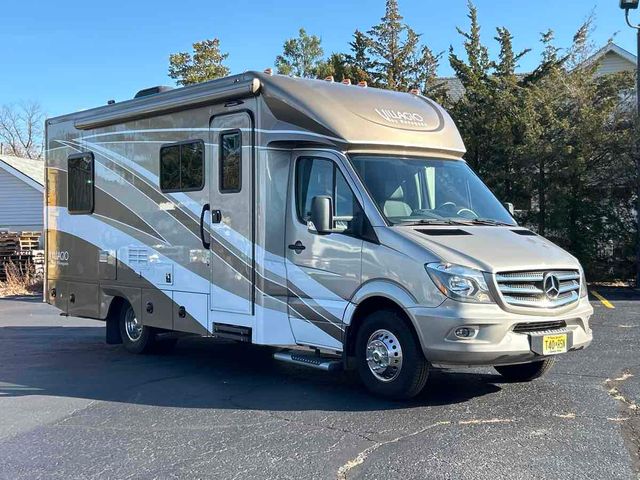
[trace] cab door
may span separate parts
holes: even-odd
[[[212,180],[210,184],[211,235],[210,248],[212,253],[211,270],[210,305],[214,322],[231,323],[230,313],[245,315],[254,315],[254,181],[254,166],[253,162],[254,142],[253,119],[249,112],[243,111],[213,117],[210,124],[210,137],[214,152],[211,171]],[[233,322],[236,323],[240,320],[235,316]]]
[[[361,206],[362,202],[352,186],[338,156],[327,152],[309,151],[295,155],[291,168],[285,249],[287,258],[287,278],[289,290],[288,305],[290,324],[297,343],[331,348],[341,350],[343,339],[342,319],[349,300],[361,283],[361,261],[363,241],[359,233],[362,222],[366,220]],[[308,226],[312,198],[321,195],[331,196],[334,213],[333,233],[319,235]]]

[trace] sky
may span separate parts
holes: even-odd
[[[223,51],[229,53],[227,63],[233,74],[248,70],[262,70],[273,65],[285,39],[295,36],[300,27],[321,37],[325,54],[347,51],[354,29],[367,30],[384,15],[385,0],[324,0],[312,2],[307,0],[172,0],[104,0],[98,1],[56,0],[9,0],[0,6],[0,105],[29,101],[38,101],[49,117],[101,105],[112,99],[119,101],[131,98],[140,89],[157,85],[175,85],[167,74],[169,53],[190,50],[192,43],[206,38],[219,37]],[[635,54],[636,40],[634,31],[627,27],[617,0],[476,0],[484,41],[496,54],[495,28],[503,25],[512,31],[516,50],[533,49],[520,63],[520,70],[527,71],[535,66],[540,54],[539,33],[550,28],[556,31],[557,46],[569,46],[573,35],[583,20],[592,12],[596,15],[595,45],[602,46],[613,36],[616,43]],[[435,52],[448,51],[450,45],[461,54],[462,40],[455,27],[468,27],[466,0],[398,0],[406,23],[422,35],[422,40]],[[452,75],[445,56],[439,72],[442,76]],[[633,16],[640,22],[640,10]]]

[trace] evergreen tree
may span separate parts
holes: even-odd
[[[229,74],[229,68],[225,66],[223,62],[228,58],[228,53],[221,53],[219,39],[215,38],[208,40],[204,40],[193,44],[193,53],[183,52],[169,55],[169,76],[176,81],[177,85],[189,85],[226,76]]]
[[[320,38],[315,35],[308,35],[304,28],[300,28],[298,37],[286,40],[283,46],[283,54],[277,56],[275,62],[278,73],[286,75],[291,75],[308,78],[314,78],[318,76],[318,69],[323,67],[322,62],[323,51]]]

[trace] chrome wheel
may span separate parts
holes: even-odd
[[[397,378],[401,371],[403,359],[402,350],[400,343],[395,335],[386,329],[381,329],[374,332],[368,339],[366,351],[366,360],[371,373],[379,380],[383,382],[390,382]]]
[[[141,338],[143,330],[143,325],[138,321],[132,308],[129,308],[126,313],[124,322],[125,324],[125,331],[128,337],[132,342],[136,342]]]

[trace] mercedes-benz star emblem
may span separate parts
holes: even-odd
[[[544,291],[547,297],[551,300],[557,299],[560,293],[560,282],[558,278],[555,274],[547,274],[544,279],[543,285]]]

